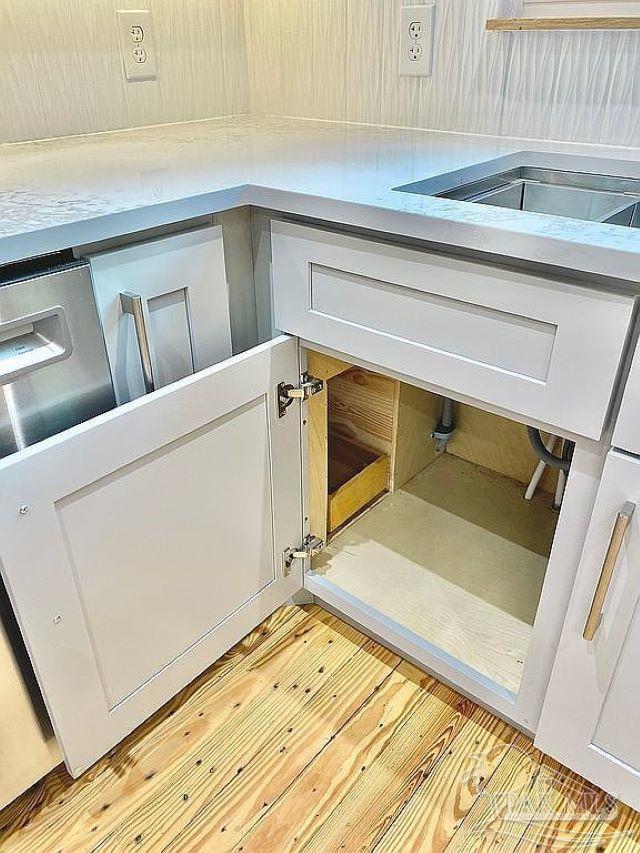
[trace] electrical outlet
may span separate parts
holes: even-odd
[[[125,76],[128,81],[133,82],[156,80],[157,76],[155,60],[155,49],[153,38],[151,15],[150,10],[116,10],[116,17],[118,26],[123,67]]]
[[[435,3],[405,6],[401,10],[401,28],[399,69],[401,76],[426,77],[431,76],[432,70],[435,24]]]

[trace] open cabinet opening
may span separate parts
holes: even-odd
[[[310,368],[326,377],[326,399],[314,401],[310,424],[326,418],[326,452],[317,459],[318,442],[311,441],[312,521],[324,525],[326,548],[313,562],[312,572],[514,694],[518,691],[556,527],[564,477],[556,467],[542,465],[524,425],[456,402],[446,411],[443,429],[443,397],[313,353]],[[562,457],[562,440],[542,434],[543,441],[555,456]],[[327,490],[319,508],[313,505],[320,493],[316,486],[326,465]],[[534,490],[531,478],[540,475]]]

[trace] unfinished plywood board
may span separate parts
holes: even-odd
[[[389,495],[338,535],[314,563],[314,568],[338,586],[513,692],[518,690],[557,519],[547,496],[537,495],[531,503],[524,502],[517,483],[445,453],[396,493]]]
[[[437,457],[435,442],[430,437],[437,423],[442,405],[442,400],[439,396],[410,385],[401,383],[398,390],[397,423],[394,453],[392,490],[398,489]]]
[[[524,425],[468,405],[455,403],[454,408],[455,431],[446,451],[453,455],[507,476],[523,484],[528,484],[539,461],[530,444]],[[544,491],[553,493],[556,484],[557,472],[547,468],[543,476],[540,487]]]
[[[390,469],[389,457],[377,453],[330,435],[329,440],[329,493],[328,529],[331,534],[389,489]]]
[[[313,534],[326,542],[327,530],[328,500],[329,487],[328,482],[328,393],[326,385],[323,391],[311,397],[307,405],[308,437],[309,505],[310,529]],[[351,365],[326,355],[309,351],[307,362],[308,373],[326,382],[331,378],[351,368]]]
[[[382,455],[391,456],[394,440],[396,407],[399,382],[394,380],[358,367],[353,368],[332,379],[329,388],[329,420],[331,429],[346,439],[377,451]]]

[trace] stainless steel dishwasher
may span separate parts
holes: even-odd
[[[115,407],[115,397],[103,338],[95,305],[88,264],[72,262],[33,271],[20,265],[5,269],[0,282],[0,458]]]
[[[95,305],[88,265],[74,261],[63,254],[21,263],[0,269],[0,458],[115,407],[115,398],[102,334]],[[60,762],[61,756],[41,699],[28,655],[4,587],[0,580],[0,694],[3,712],[0,716],[0,809]]]

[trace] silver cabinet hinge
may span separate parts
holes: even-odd
[[[283,575],[288,576],[291,572],[292,563],[296,560],[303,560],[311,558],[320,552],[324,546],[323,540],[316,536],[312,535],[308,535],[300,548],[287,548],[283,553]]]
[[[279,383],[277,389],[279,418],[284,417],[287,409],[295,399],[305,402],[312,396],[322,391],[324,387],[324,381],[315,377],[307,373],[303,373],[301,376],[300,386],[296,386],[283,382]]]

